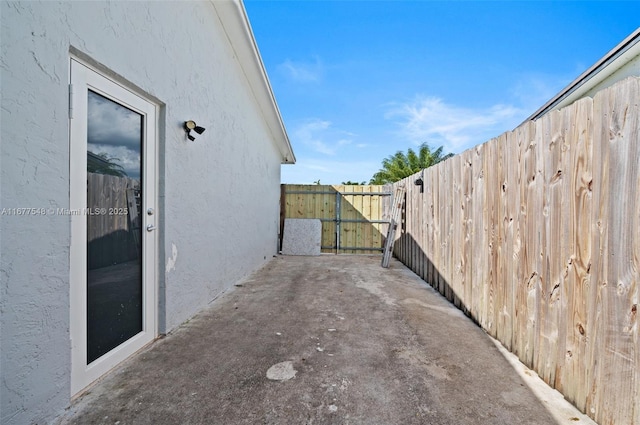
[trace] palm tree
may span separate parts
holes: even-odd
[[[400,151],[393,155],[386,158],[382,161],[382,168],[372,176],[374,177],[370,180],[370,184],[384,184],[396,182],[415,173],[438,163],[452,156],[452,152],[443,156],[443,147],[441,146],[433,152],[426,142],[419,146],[417,154],[413,149],[409,148],[406,154]]]

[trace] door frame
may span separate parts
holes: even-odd
[[[70,87],[69,148],[71,242],[70,247],[70,320],[71,356],[71,396],[76,395],[118,364],[155,339],[158,334],[158,286],[157,281],[158,257],[158,243],[157,230],[146,231],[147,225],[158,226],[157,198],[158,186],[158,146],[157,133],[159,105],[118,83],[76,58],[70,57]],[[143,189],[141,214],[142,266],[143,296],[142,309],[142,331],[109,352],[87,365],[87,230],[86,226],[87,186],[87,94],[89,89],[143,115],[142,170]],[[150,207],[154,209],[153,216],[145,213]]]

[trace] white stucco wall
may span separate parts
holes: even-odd
[[[70,49],[163,104],[160,122],[160,196],[158,208],[160,223],[160,331],[172,329],[204,307],[219,294],[276,254],[278,223],[281,150],[277,146],[211,2],[1,2],[2,19],[0,77],[2,94],[0,208],[35,207],[69,207],[69,147],[68,94]],[[69,285],[70,221],[68,216],[0,216],[0,375],[0,424],[46,423],[62,412],[70,400]],[[207,130],[193,142],[187,141],[181,124],[191,118]]]

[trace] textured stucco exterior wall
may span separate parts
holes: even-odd
[[[161,332],[172,329],[196,313],[227,288],[271,258],[276,253],[281,156],[211,2],[1,2],[2,20],[0,74],[2,95],[0,207],[69,208],[69,147],[68,94],[70,50],[130,85],[162,104],[159,130],[160,170],[158,214],[160,222],[159,294]],[[63,411],[70,401],[69,284],[70,217],[50,214],[39,216],[0,216],[0,346],[0,422],[4,424],[46,423]],[[181,124],[191,118],[208,130],[193,142],[186,140]]]

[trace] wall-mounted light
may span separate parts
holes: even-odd
[[[420,186],[420,193],[423,193],[424,189],[424,182],[422,178],[423,177],[420,177],[414,181],[414,184],[418,186]]]
[[[187,134],[188,139],[192,141],[196,140],[195,139],[191,134],[192,129],[194,131],[198,134],[202,134],[205,130],[205,128],[198,126],[197,125],[195,121],[191,120],[184,122],[184,128]]]

